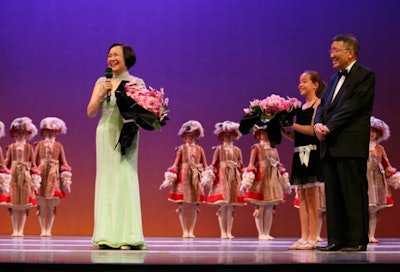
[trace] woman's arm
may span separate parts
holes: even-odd
[[[92,92],[91,98],[87,107],[87,115],[90,119],[96,116],[100,108],[102,103],[105,101],[107,92],[107,88],[112,88],[112,86],[111,82],[109,82],[101,78],[96,82]]]

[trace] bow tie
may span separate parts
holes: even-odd
[[[348,74],[348,71],[346,70],[342,70],[344,71],[339,71],[338,74],[338,78],[341,78],[341,76],[345,76],[345,78]]]

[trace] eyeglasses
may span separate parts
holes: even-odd
[[[347,50],[351,50],[348,48],[344,48],[346,49],[332,49],[328,50],[329,54],[334,54],[335,55],[341,52]]]

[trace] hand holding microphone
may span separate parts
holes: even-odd
[[[112,69],[108,67],[109,68],[106,68],[105,72],[105,76],[107,79],[111,79],[113,77],[113,73]],[[106,98],[108,104],[110,102],[111,94],[111,89],[107,89],[107,96]]]

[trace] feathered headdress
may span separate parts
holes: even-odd
[[[22,117],[14,119],[10,126],[10,133],[11,137],[14,137],[14,132],[18,130],[23,130],[29,133],[28,141],[29,140],[30,140],[36,136],[38,132],[37,128],[36,127],[32,122],[32,120],[28,117]]]
[[[5,127],[4,123],[0,121],[0,138],[4,137],[5,135]]]
[[[370,117],[371,128],[375,128],[378,132],[377,138],[376,141],[379,142],[387,140],[390,136],[390,130],[388,125],[383,121],[373,116]]]
[[[240,124],[235,122],[229,121],[223,121],[225,122],[220,122],[216,123],[215,127],[214,134],[217,135],[218,139],[222,141],[223,139],[223,133],[230,133],[234,135],[236,141],[237,140],[241,137],[242,134],[239,130],[239,128]]]
[[[180,129],[178,133],[178,135],[182,136],[184,133],[193,132],[197,132],[198,134],[198,138],[204,137],[204,130],[200,122],[199,122],[195,120],[192,120],[185,122]]]
[[[40,125],[41,133],[43,129],[45,129],[57,131],[57,133],[64,134],[66,134],[67,130],[67,129],[66,125],[64,121],[56,117],[47,117],[43,119],[42,118]]]

